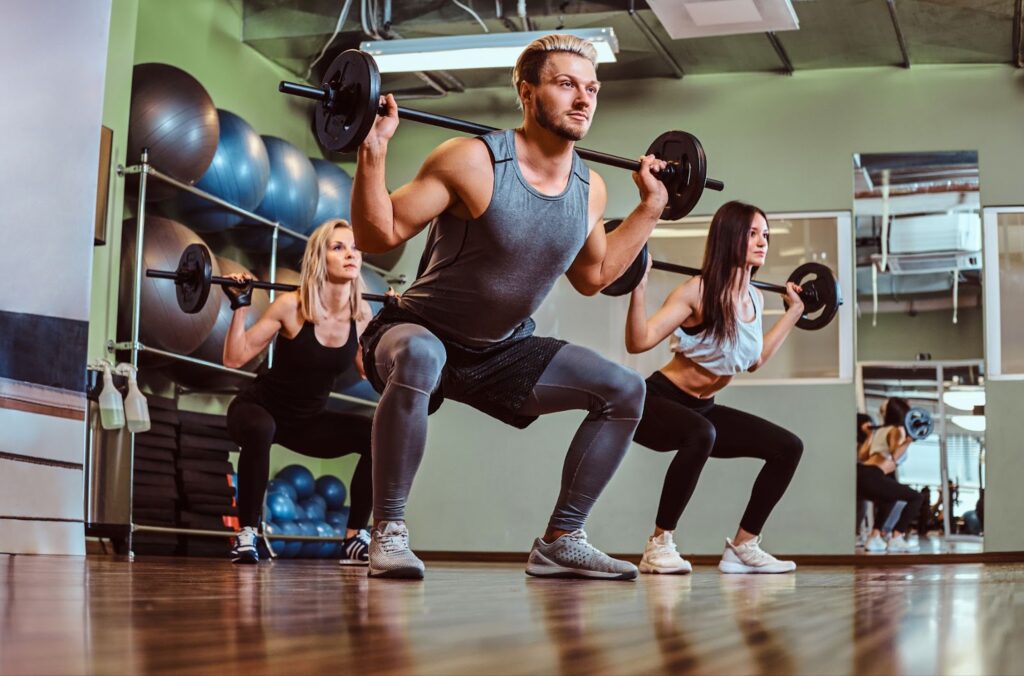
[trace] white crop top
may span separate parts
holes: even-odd
[[[681,326],[675,329],[670,339],[670,351],[683,355],[717,376],[732,376],[750,369],[759,360],[763,347],[763,332],[762,323],[763,305],[761,297],[748,285],[748,291],[753,301],[755,316],[750,322],[737,321],[737,331],[735,340],[721,343],[708,337],[700,326],[689,328],[693,335]]]
[[[881,456],[885,459],[891,459],[892,455],[888,443],[887,437],[889,432],[894,427],[893,425],[879,427],[874,432],[869,450],[869,457],[876,454]]]

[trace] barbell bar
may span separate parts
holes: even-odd
[[[833,272],[825,265],[809,261],[796,268],[787,280],[803,288],[799,294],[804,303],[804,312],[796,325],[800,328],[808,330],[818,330],[829,324],[835,316],[843,302],[841,290]],[[620,277],[601,291],[604,295],[619,296],[631,293],[642,280],[647,268],[648,248],[646,243],[638,255]],[[701,269],[653,259],[652,269],[692,276],[702,275]],[[785,286],[758,280],[750,280],[754,287],[786,296],[787,290]],[[610,232],[621,224],[620,218],[605,222],[605,232]]]
[[[298,286],[290,284],[252,280],[246,283],[241,283],[229,277],[212,275],[212,260],[209,250],[202,244],[194,243],[187,246],[180,257],[177,269],[173,271],[146,269],[146,277],[173,280],[176,286],[176,297],[181,310],[189,314],[196,314],[205,306],[212,285],[243,287],[250,283],[253,288],[280,291],[296,291]],[[390,296],[382,294],[363,293],[362,298],[369,301],[380,302],[388,302]]]
[[[326,71],[320,88],[282,80],[278,88],[281,93],[313,100],[320,103],[315,112],[315,127],[318,140],[326,149],[337,152],[354,152],[367,136],[377,116],[387,115],[387,108],[380,104],[380,72],[372,56],[352,48],[339,54]],[[656,175],[669,190],[669,201],[662,214],[664,220],[677,220],[689,214],[698,202],[705,188],[720,191],[725,188],[722,181],[707,177],[706,157],[698,138],[686,132],[669,131],[656,138],[646,152],[668,162],[668,166]],[[398,107],[398,116],[403,119],[476,135],[497,131],[498,128],[419,110]],[[576,151],[581,158],[614,167],[635,171],[640,169],[640,161],[577,147]]]

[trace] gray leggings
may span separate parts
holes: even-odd
[[[571,531],[583,527],[585,519],[625,455],[643,410],[645,383],[638,373],[608,360],[589,349],[567,344],[552,359],[519,412],[531,416],[569,410],[585,410],[589,412],[572,440],[563,467],[560,493],[548,526]],[[440,381],[447,354],[441,341],[426,328],[413,324],[400,324],[384,332],[375,349],[375,367],[385,386],[376,411],[372,431],[374,518],[381,521],[402,520],[411,486],[425,449],[429,397]]]

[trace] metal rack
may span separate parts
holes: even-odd
[[[222,199],[161,172],[150,164],[147,150],[143,150],[139,165],[117,166],[117,175],[122,178],[138,174],[138,212],[136,220],[136,233],[130,341],[126,342],[107,341],[107,350],[111,353],[119,350],[130,351],[130,364],[137,369],[140,352],[148,352],[172,359],[248,378],[255,378],[256,374],[200,359],[144,345],[140,340],[141,297],[144,259],[144,242],[146,211],[146,195],[148,180],[152,178],[194,195],[244,217],[248,221],[272,229],[269,272],[271,284],[276,281],[276,273],[279,233],[284,233],[299,240],[308,241],[309,237],[249,211],[240,208]],[[130,433],[129,438],[127,475],[129,479],[128,494],[128,525],[127,544],[129,561],[134,559],[132,535],[136,532],[167,533],[208,537],[231,537],[235,533],[197,529],[140,525],[133,522],[135,433]],[[377,402],[332,391],[330,398],[376,408]],[[343,538],[323,538],[310,536],[276,534],[273,539],[324,542],[339,541]],[[386,276],[388,271],[364,262],[365,267]],[[273,364],[273,343],[268,348],[267,365]],[[274,300],[275,292],[270,290],[270,301]],[[404,282],[401,277],[391,281]]]

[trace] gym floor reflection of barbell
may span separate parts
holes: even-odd
[[[831,322],[843,301],[840,287],[831,269],[821,263],[809,262],[796,268],[787,280],[803,288],[799,294],[804,303],[804,312],[796,326],[803,329],[816,330],[823,328]],[[620,296],[631,292],[642,281],[647,268],[648,248],[646,243],[641,251],[622,275],[601,292],[607,296]],[[693,276],[700,275],[702,270],[655,259],[652,263],[653,269]],[[760,289],[786,295],[786,286],[751,279],[751,285]],[[621,219],[606,221],[605,228],[609,233],[621,224]]]
[[[380,73],[373,56],[352,48],[340,53],[324,73],[320,88],[286,81],[279,82],[279,92],[320,102],[314,113],[316,134],[321,145],[328,150],[345,153],[355,151],[367,136],[377,116],[387,115],[387,108],[380,105]],[[666,220],[677,220],[689,214],[696,205],[705,189],[720,191],[725,188],[722,181],[707,177],[707,161],[702,145],[694,135],[683,131],[669,131],[662,134],[649,146],[647,153],[667,162],[669,166],[656,174],[668,189],[669,199],[661,217]],[[423,111],[398,107],[397,113],[400,118],[467,133],[480,135],[499,130],[493,127]],[[641,164],[635,160],[578,147],[574,149],[582,159],[638,172]]]
[[[209,250],[202,244],[195,243],[187,246],[180,257],[177,269],[173,271],[146,269],[146,277],[173,280],[176,286],[176,297],[181,310],[189,314],[196,314],[205,306],[212,285],[229,286],[242,286],[246,285],[228,277],[216,276],[212,275],[212,260]],[[299,289],[297,285],[253,280],[248,283],[254,288],[279,291],[293,291]],[[385,302],[392,296],[364,292],[361,297],[368,301]]]

